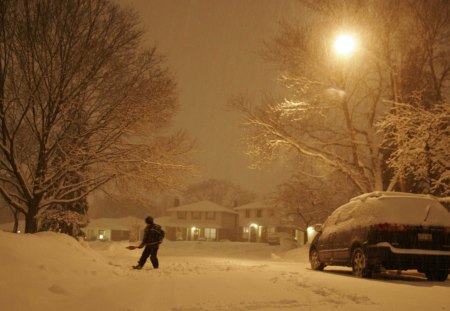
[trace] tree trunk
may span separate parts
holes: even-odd
[[[18,233],[19,220],[18,217],[18,212],[14,212],[13,214],[14,218],[14,222],[13,231],[11,232],[15,233]]]
[[[37,227],[37,217],[38,208],[35,206],[33,206],[30,204],[28,211],[25,215],[25,233],[36,233],[38,228]]]

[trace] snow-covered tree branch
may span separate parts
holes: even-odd
[[[443,190],[448,182],[448,163],[444,164],[448,151],[442,145],[448,136],[448,129],[444,129],[446,111],[449,77],[450,4],[440,1],[421,1],[419,6],[409,2],[349,1],[338,3],[328,0],[311,1],[303,0],[304,7],[313,18],[291,23],[282,23],[278,35],[266,43],[262,54],[267,62],[275,65],[278,70],[278,94],[272,96],[266,95],[257,100],[238,95],[231,99],[231,106],[242,114],[242,123],[248,148],[248,153],[256,167],[279,156],[292,158],[296,169],[308,158],[315,167],[325,165],[346,177],[359,192],[390,189],[424,193],[430,190],[437,195],[447,194]],[[422,93],[424,116],[438,113],[441,117],[433,122],[434,129],[419,127],[424,132],[408,131],[409,135],[418,135],[408,142],[403,132],[410,128],[396,129],[394,124],[407,126],[408,118],[398,109],[404,105],[411,106],[412,112],[418,104],[412,99],[416,93]],[[339,58],[332,50],[332,42],[340,29],[356,34],[360,48],[351,58]],[[428,143],[428,148],[435,153],[433,160],[415,162],[424,165],[417,173],[400,158],[411,155],[419,142],[423,145],[425,139]],[[414,186],[411,181],[418,178],[428,180],[428,189]],[[390,127],[384,126],[381,132],[377,126],[388,115]],[[447,137],[439,142],[432,137]]]
[[[144,189],[171,187],[178,182],[182,174],[191,170],[187,155],[193,145],[184,133],[171,134],[165,131],[177,109],[175,83],[171,74],[164,64],[164,57],[154,49],[142,49],[142,33],[136,13],[108,0],[5,1],[0,4],[0,52],[0,193],[8,203],[26,216],[26,232],[37,231],[37,217],[49,208],[78,202],[99,187],[113,180],[130,180]]]

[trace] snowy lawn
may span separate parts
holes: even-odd
[[[450,310],[450,282],[429,282],[418,273],[388,274],[378,275],[376,279],[360,279],[352,276],[349,268],[326,268],[324,272],[311,271],[307,259],[307,248],[303,247],[287,252],[282,252],[279,246],[231,242],[175,242],[165,241],[160,248],[160,270],[152,270],[149,262],[143,270],[137,271],[130,268],[138,260],[141,250],[125,250],[126,242],[100,242],[80,243],[67,236],[53,233],[43,233],[28,235],[0,232],[0,311],[78,310],[115,311],[129,311],[168,310],[177,311],[230,310],[367,310]]]

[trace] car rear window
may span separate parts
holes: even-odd
[[[352,210],[353,218],[357,218],[363,223],[371,224],[384,223],[406,224],[413,225],[436,226],[443,226],[450,227],[450,213],[438,202],[434,200],[426,198],[400,197],[381,197],[368,199],[354,203],[359,207]]]

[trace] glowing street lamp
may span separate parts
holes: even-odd
[[[356,43],[354,37],[348,34],[340,34],[336,39],[334,43],[334,47],[336,52],[340,55],[343,56],[347,56],[351,54],[355,51],[356,47]]]
[[[334,42],[334,46],[335,50],[338,55],[346,57],[351,55],[356,49],[356,40],[353,35],[347,34],[341,34],[336,37]],[[377,61],[377,63],[385,67],[389,70],[392,88],[393,98],[395,104],[399,101],[400,97],[398,89],[397,72],[393,67],[366,50],[364,50],[369,57],[371,57]]]

